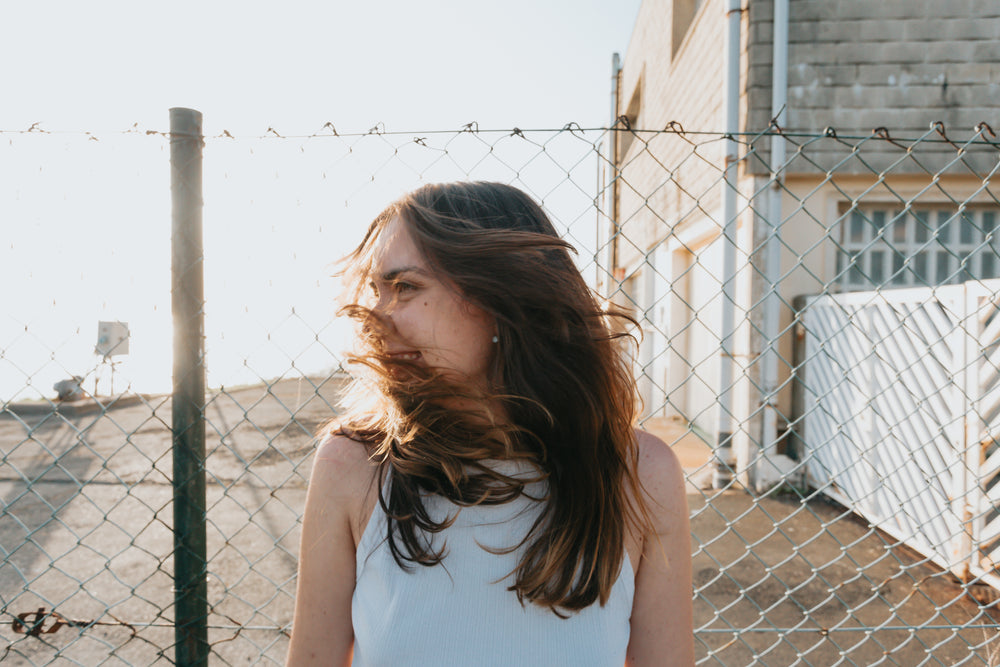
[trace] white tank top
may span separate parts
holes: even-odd
[[[351,605],[355,642],[352,665],[359,667],[476,665],[481,666],[546,666],[565,664],[621,667],[624,663],[630,628],[629,624],[634,590],[634,575],[627,553],[606,605],[596,603],[564,619],[539,606],[519,603],[515,593],[506,589],[514,582],[512,573],[524,550],[520,549],[507,554],[494,554],[481,547],[507,548],[519,543],[540,511],[540,504],[523,496],[507,504],[461,508],[437,495],[423,500],[435,522],[459,512],[455,523],[434,537],[435,549],[445,540],[446,556],[442,562],[432,567],[414,565],[408,573],[397,565],[386,542],[386,516],[377,502],[364,532],[356,554],[356,584]],[[528,493],[537,498],[543,488],[528,486]]]

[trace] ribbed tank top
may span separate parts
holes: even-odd
[[[584,665],[621,667],[625,662],[635,578],[627,554],[607,603],[602,607],[597,603],[564,619],[546,609],[529,603],[522,606],[509,588],[523,549],[505,554],[492,553],[482,547],[507,548],[517,544],[527,533],[542,506],[524,495],[508,504],[461,508],[437,495],[423,499],[430,515],[436,521],[457,514],[456,522],[434,537],[435,549],[445,540],[446,556],[440,564],[430,567],[414,565],[408,573],[399,567],[392,556],[386,539],[386,516],[377,502],[357,548],[356,584],[352,602],[352,618],[355,637],[353,665],[357,667],[471,665],[521,666]],[[526,490],[530,496],[539,497],[545,486],[530,485]]]

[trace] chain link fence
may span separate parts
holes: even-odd
[[[920,137],[896,138],[883,129],[867,137],[765,135],[733,137],[679,128],[643,132],[623,123],[612,128],[490,131],[472,124],[454,131],[340,133],[331,123],[309,135],[291,137],[272,127],[261,137],[210,136],[204,141],[204,291],[205,559],[208,655],[213,664],[283,663],[291,626],[299,528],[315,434],[333,416],[349,370],[339,364],[350,331],[334,318],[333,261],[354,247],[369,220],[390,200],[421,183],[462,179],[497,180],[520,186],[541,202],[576,249],[580,269],[603,296],[633,310],[644,334],[634,360],[643,400],[643,423],[678,452],[688,477],[694,550],[696,647],[700,665],[998,665],[998,428],[1000,246],[993,178],[1000,163],[992,131],[984,125],[956,142],[939,125]],[[100,135],[33,129],[3,132],[0,204],[8,236],[0,250],[7,305],[0,326],[0,657],[14,664],[151,664],[177,662],[177,564],[175,560],[175,431],[170,374],[169,133],[138,130]],[[100,321],[128,323],[128,355],[94,354]],[[725,179],[724,147],[739,142],[738,177]],[[787,143],[783,164],[768,163],[774,139]]]

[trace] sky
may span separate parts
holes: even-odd
[[[36,122],[49,129],[123,129],[137,122],[144,128],[164,126],[168,107],[193,107],[205,113],[206,131],[261,132],[276,125],[281,132],[312,131],[329,120],[346,129],[366,130],[379,120],[390,128],[454,127],[475,120],[482,126],[604,124],[608,120],[612,52],[625,52],[639,4],[638,0],[508,0],[504,2],[457,0],[314,2],[291,0],[282,2],[178,0],[165,4],[59,0],[48,2],[5,3],[0,51],[5,63],[3,129],[27,127]]]
[[[571,220],[586,215],[593,177],[588,144],[563,135],[541,149],[529,141],[497,135],[428,135],[426,146],[415,145],[416,133],[458,129],[474,120],[480,129],[598,127],[609,124],[611,55],[626,50],[640,1],[553,0],[496,3],[443,0],[374,2],[174,2],[167,4],[59,1],[5,4],[0,56],[6,64],[0,122],[0,277],[7,291],[0,317],[0,402],[54,396],[54,381],[83,374],[87,391],[110,392],[110,367],[93,354],[99,320],[128,321],[132,336],[128,356],[118,358],[115,388],[154,393],[168,390],[170,381],[170,244],[169,147],[166,132],[169,107],[193,107],[204,115],[205,153],[206,340],[210,386],[229,386],[328,369],[347,331],[342,323],[331,324],[336,292],[330,262],[355,244],[370,217],[417,180],[463,177],[521,179]],[[352,140],[331,137],[328,122],[342,134],[379,128],[401,134]],[[286,139],[316,133],[324,139]]]

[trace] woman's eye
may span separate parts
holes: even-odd
[[[412,284],[403,282],[396,282],[395,287],[397,292],[407,292],[415,290],[416,286]]]
[[[379,290],[377,284],[374,282],[370,282],[369,285],[370,290],[372,294],[375,298],[378,298],[379,294]]]

